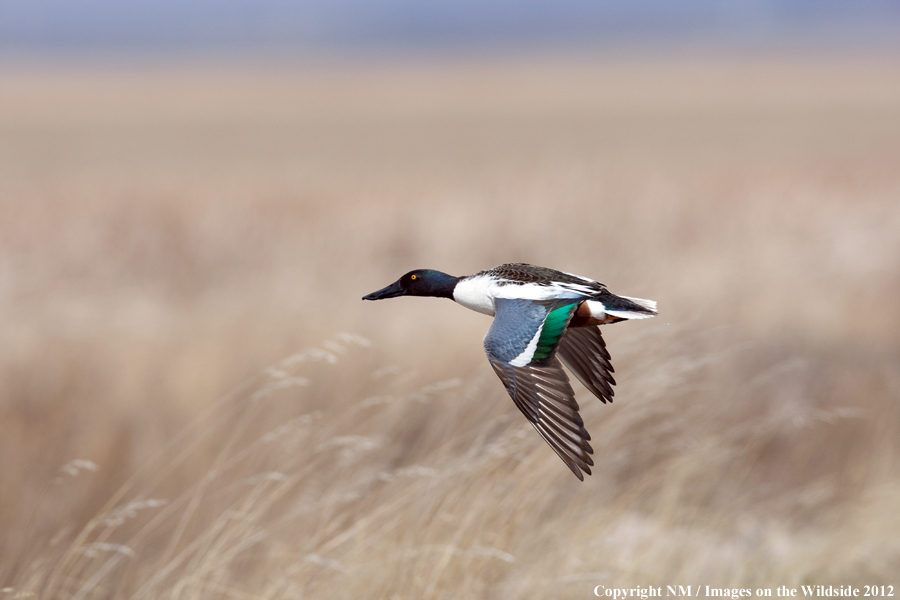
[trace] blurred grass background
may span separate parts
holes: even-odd
[[[900,393],[900,126],[900,63],[885,56],[727,55],[568,55],[380,61],[291,62],[6,63],[0,74],[0,576],[4,597],[83,598],[584,598],[597,586],[895,584],[900,567],[898,404]],[[359,298],[414,268],[435,268],[460,276],[512,260],[550,266],[605,281],[614,292],[658,300],[659,318],[604,328],[619,380],[615,405],[601,405],[575,383],[596,453],[595,475],[580,485],[520,415],[486,363],[480,343],[490,319],[435,298],[363,303]]]

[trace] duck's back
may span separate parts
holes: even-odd
[[[543,267],[522,263],[507,263],[478,273],[474,276],[485,275],[493,277],[503,284],[530,284],[546,286],[551,286],[558,284],[583,287],[588,290],[597,291],[606,289],[605,284],[580,276],[550,268]]]

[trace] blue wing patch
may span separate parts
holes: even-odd
[[[548,306],[527,300],[497,298],[495,302],[495,317],[492,325],[484,339],[485,350],[489,357],[495,360],[507,363],[521,354],[532,340],[543,323],[548,313]]]
[[[552,357],[561,336],[581,299],[571,300],[537,301],[499,298],[495,300],[495,317],[492,325],[484,339],[485,351],[491,359],[508,364],[522,355],[531,343],[533,347],[529,362],[541,363]]]

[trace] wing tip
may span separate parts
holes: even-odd
[[[592,475],[592,470],[591,472],[590,466],[578,467],[574,467],[570,465],[570,469],[581,482],[583,482],[585,478],[585,475],[590,476]]]

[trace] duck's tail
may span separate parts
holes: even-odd
[[[606,313],[610,315],[626,319],[642,319],[657,316],[657,305],[656,301],[638,298],[623,296],[617,296],[617,300],[623,300],[626,302],[620,303],[616,302],[606,308]]]
[[[602,294],[584,302],[577,311],[571,325],[577,327],[582,326],[607,324],[629,319],[640,319],[649,318],[657,315],[657,305],[655,301],[616,295],[604,290]]]

